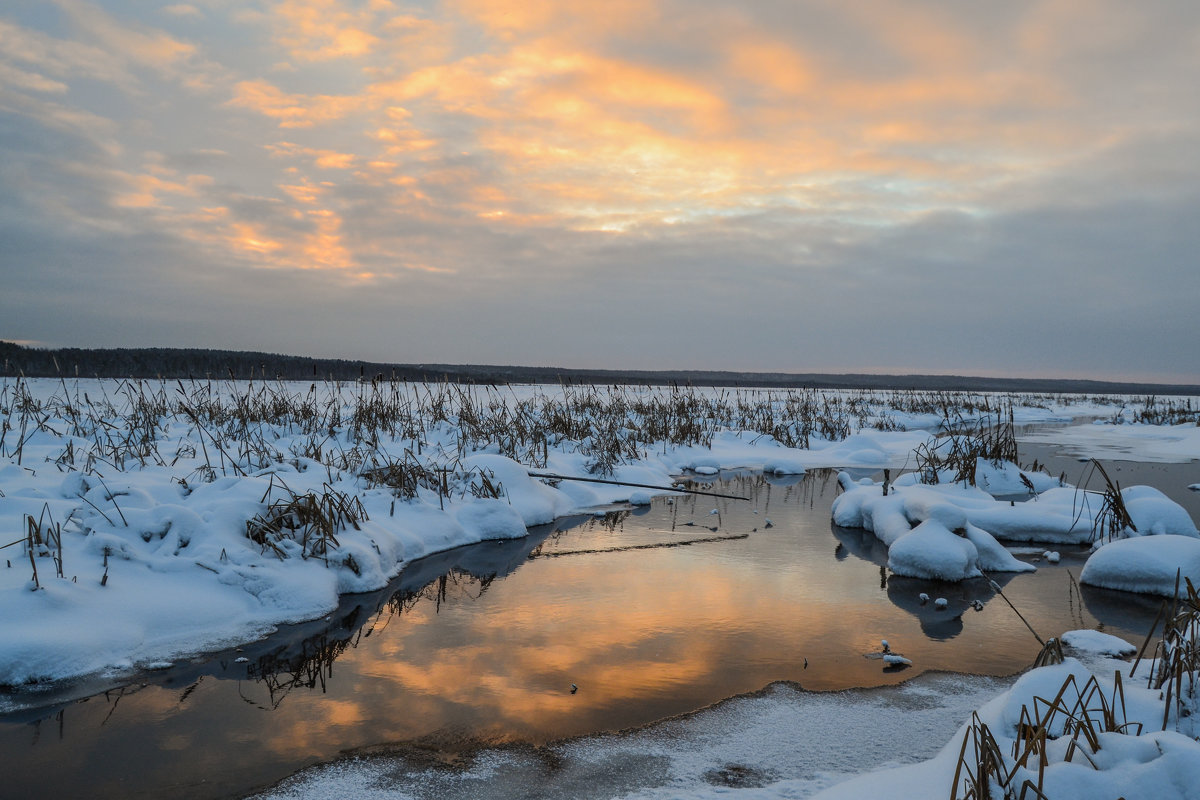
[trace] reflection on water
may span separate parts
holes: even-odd
[[[869,533],[830,526],[830,506],[838,486],[832,471],[784,479],[729,472],[708,481],[719,491],[750,496],[750,502],[695,496],[657,499],[652,506],[614,509],[561,521],[522,540],[462,548],[415,563],[386,591],[352,597],[326,619],[291,627],[264,641],[148,676],[130,686],[54,708],[9,715],[0,722],[0,745],[10,757],[5,794],[46,795],[218,797],[248,791],[343,750],[403,742],[441,759],[482,743],[534,742],[643,724],[787,679],[817,690],[890,684],[927,669],[1007,674],[1027,667],[1041,645],[987,581],[943,584],[887,575],[886,552]],[[1139,641],[1157,608],[1142,608],[1120,593],[1078,589],[1071,577],[1083,562],[1066,551],[1062,562],[1031,575],[1003,576],[1002,592],[1044,638],[1075,627],[1096,627]],[[884,637],[915,666],[897,675],[872,658]]]

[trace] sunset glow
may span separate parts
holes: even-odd
[[[97,278],[147,270],[161,257],[187,277],[154,293],[200,284],[213,269],[246,282],[238,296],[260,306],[274,298],[259,272],[290,271],[287,303],[300,306],[336,287],[341,308],[376,330],[412,304],[477,319],[519,316],[604,287],[636,268],[658,308],[709,308],[734,276],[763,289],[762,306],[740,307],[743,319],[779,338],[806,339],[835,323],[830,311],[858,298],[881,328],[813,361],[791,350],[763,351],[738,364],[747,343],[707,341],[715,358],[703,364],[672,346],[652,347],[634,364],[609,335],[544,344],[531,328],[504,349],[481,347],[482,328],[444,342],[440,353],[406,353],[317,338],[276,321],[269,336],[233,322],[240,300],[213,288],[186,307],[198,339],[143,341],[97,310],[66,332],[39,327],[44,301],[25,303],[0,336],[66,344],[184,344],[327,352],[393,360],[490,360],[601,365],[1073,374],[1121,371],[1102,356],[1045,361],[1043,340],[1079,326],[1106,300],[1087,286],[1096,272],[1135,309],[1182,335],[1187,326],[1179,299],[1200,287],[1182,261],[1197,245],[1196,231],[1151,221],[1192,217],[1196,200],[1200,12],[1191,4],[1041,1],[985,8],[880,0],[865,5],[636,2],[288,0],[232,4],[218,0],[159,5],[108,0],[18,0],[0,12],[0,113],[3,123],[6,252],[0,268],[31,299],[79,265],[69,253],[89,248]],[[1012,287],[1047,279],[999,348],[960,342],[916,359],[900,347],[877,350],[878,330],[898,331],[949,313],[925,338],[940,340],[977,297],[952,295],[939,280],[948,268],[985,285],[985,318],[1012,308]],[[1127,368],[1147,377],[1197,378],[1198,357],[1175,354]],[[679,316],[651,323],[636,303],[624,313],[648,342],[684,322]],[[1147,257],[1115,257],[1109,235]]]

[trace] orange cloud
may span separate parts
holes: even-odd
[[[309,148],[290,142],[281,142],[265,146],[274,157],[303,157],[310,158],[316,167],[322,169],[337,169],[344,170],[353,168],[358,157],[354,154],[325,149]]]
[[[371,8],[358,12],[348,11],[344,3],[333,0],[283,0],[270,8],[272,20],[278,27],[277,40],[290,51],[292,57],[300,61],[324,61],[341,58],[358,58],[369,54],[379,42],[379,38],[369,32],[375,22]]]
[[[269,256],[284,249],[284,243],[271,238],[264,230],[263,226],[245,222],[234,222],[228,227],[232,233],[231,244],[247,253],[260,256]]]
[[[226,103],[230,106],[249,109],[277,120],[280,128],[298,128],[309,127],[315,124],[340,119],[362,106],[362,100],[354,96],[310,95],[288,94],[264,80],[248,80],[235,83],[233,98]]]
[[[115,19],[98,6],[82,0],[54,0],[69,15],[72,22],[113,52],[142,65],[165,70],[197,52],[194,45],[174,38],[164,32]]]
[[[499,63],[490,58],[472,57],[452,63],[435,65],[416,70],[402,78],[376,82],[368,88],[367,95],[375,105],[403,103],[421,98],[431,98],[438,101],[440,110],[474,113],[483,116],[502,116],[507,112],[502,104],[497,104],[497,91],[492,75]]]
[[[316,229],[303,238],[298,258],[289,259],[292,265],[303,269],[327,269],[346,270],[356,267],[356,261],[342,240],[341,231],[342,220],[339,215],[327,209],[317,209],[307,212]]]
[[[567,32],[590,37],[647,27],[659,18],[656,3],[637,0],[580,0],[567,4],[550,0],[526,0],[520,3],[512,3],[505,0],[454,0],[451,6],[456,13],[485,27],[491,34],[506,40],[521,34],[542,35]]]
[[[785,43],[760,35],[736,39],[726,46],[726,55],[732,75],[748,82],[762,86],[786,96],[794,97],[813,88],[817,78],[814,74],[814,69],[801,52]]]
[[[149,165],[147,174],[121,176],[130,187],[130,191],[119,193],[114,198],[115,205],[127,208],[158,209],[163,210],[170,209],[161,201],[161,194],[171,194],[186,196],[195,196],[200,188],[212,184],[213,180],[210,176],[197,174],[186,176],[182,181],[169,179],[173,171]]]
[[[317,203],[324,190],[322,187],[313,185],[306,180],[299,184],[282,184],[278,187],[294,201],[304,205],[313,205]]]
[[[952,9],[911,9],[893,0],[883,0],[868,13],[853,6],[828,12],[846,46],[828,47],[818,31],[767,23],[750,6],[695,16],[667,28],[657,2],[457,0],[420,10],[387,0],[272,0],[263,11],[231,14],[271,33],[257,64],[290,70],[272,83],[253,71],[204,74],[196,85],[225,86],[225,109],[252,111],[259,126],[288,129],[288,140],[265,145],[272,156],[237,177],[238,195],[254,198],[262,215],[226,210],[222,219],[197,211],[200,185],[154,165],[121,180],[115,201],[122,206],[174,213],[190,234],[263,266],[336,270],[347,279],[380,262],[433,271],[455,268],[455,255],[391,241],[385,245],[348,234],[351,214],[399,214],[434,225],[481,225],[490,230],[537,225],[563,229],[622,231],[787,207],[879,220],[942,204],[963,207],[980,187],[1066,157],[1079,142],[1080,129],[1055,111],[1072,101],[1068,83],[1039,73],[1072,2],[1054,2],[1005,29],[1021,58],[996,60],[1005,49],[968,24],[971,15]],[[80,8],[90,37],[134,54],[118,60],[90,47],[84,59],[50,37],[1,37],[10,57],[0,67],[25,113],[58,120],[65,109],[46,100],[70,97],[71,79],[93,58],[104,76],[134,80],[126,61],[184,75],[205,49],[136,25],[128,34],[81,0],[61,0],[68,9]],[[70,120],[73,130],[108,122],[117,158],[121,126],[109,120]],[[243,209],[237,201],[208,198],[210,208]],[[166,8],[178,20],[194,17],[191,5]],[[313,84],[327,87],[315,95],[288,90]],[[199,4],[206,19],[217,20],[217,7]]]

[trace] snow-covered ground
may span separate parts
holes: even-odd
[[[17,685],[125,672],[260,637],[282,623],[313,619],[333,609],[339,594],[381,588],[414,559],[466,543],[524,536],[527,527],[590,506],[619,501],[648,502],[651,490],[529,477],[529,471],[666,486],[682,471],[745,467],[788,474],[818,467],[913,469],[915,453],[947,419],[946,398],[829,393],[531,387],[468,391],[434,386],[184,385],[6,380],[0,383],[0,525],[7,532],[0,584],[0,684]],[[604,796],[692,796],[740,790],[768,797],[803,797],[865,767],[933,756],[966,715],[1002,684],[974,678],[924,676],[898,691],[816,696],[782,687],[628,737],[571,743],[558,755],[579,768],[553,778],[587,786],[596,772],[617,775]],[[883,486],[844,475],[834,521],[869,528],[890,548],[890,568],[899,574],[957,580],[985,571],[1028,569],[1000,541],[1089,542],[1101,501],[1044,475],[980,463],[977,487],[921,484],[907,475]],[[1133,524],[1093,554],[1084,578],[1123,589],[1163,592],[1172,563],[1200,583],[1200,561],[1195,524],[1180,507],[1148,487],[1127,487],[1123,493]],[[1049,433],[1088,451],[1114,440],[1125,458],[1200,455],[1200,427],[1137,424],[1072,426]],[[1200,760],[1189,739],[1167,735],[1110,748],[1120,756],[1106,768],[1141,785],[1147,769],[1183,780]],[[295,784],[302,796],[338,795],[407,796],[394,787],[368,791],[388,769],[375,762],[326,768]],[[1016,424],[1112,415],[1110,401],[1050,397],[1007,400]],[[999,739],[1010,734],[1012,710],[1070,670],[1082,681],[1084,667],[1074,663],[1025,681],[979,713]],[[465,794],[481,775],[532,775],[541,758],[516,751],[486,754],[456,780]],[[953,741],[934,760],[887,779],[892,786],[920,787],[943,772]],[[1005,397],[958,397],[953,422],[997,412]],[[912,725],[923,714],[930,725],[913,743]],[[1006,496],[1026,489],[1037,498],[1018,504]]]

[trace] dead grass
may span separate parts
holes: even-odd
[[[1094,496],[1098,495],[1100,505],[1093,518],[1091,533],[1091,542],[1106,542],[1125,537],[1128,531],[1136,533],[1137,529],[1129,514],[1124,502],[1119,483],[1111,478],[1101,463],[1093,458],[1085,469],[1075,504],[1076,524],[1088,508]],[[1104,483],[1104,488],[1098,492],[1086,489],[1097,474]]]
[[[337,534],[348,527],[359,529],[359,522],[368,518],[359,498],[336,490],[326,484],[321,492],[295,493],[276,476],[272,476],[271,482],[261,502],[268,503],[266,510],[246,522],[246,537],[260,545],[264,553],[269,549],[283,560],[290,554],[284,540],[298,543],[301,558],[322,558],[327,565],[330,551],[338,547]],[[275,490],[284,495],[278,499],[269,500]]]
[[[1004,462],[1017,463],[1018,454],[1013,421],[1014,413],[1010,402],[1006,415],[1000,408],[993,413],[986,411],[982,417],[967,417],[959,410],[946,409],[942,425],[942,435],[930,443],[922,443],[914,452],[918,473],[925,484],[937,484],[947,472],[951,474],[951,482],[975,485],[978,462],[984,460],[998,467]]]
[[[1032,706],[1023,706],[1010,754],[1003,754],[991,729],[975,713],[964,735],[950,792],[950,800],[1020,800],[1025,797],[1050,800],[1043,791],[1045,770],[1050,764],[1047,744],[1068,738],[1062,762],[1086,763],[1098,770],[1094,755],[1102,749],[1100,734],[1109,733],[1138,736],[1144,731],[1142,723],[1128,719],[1122,673],[1115,672],[1111,691],[1106,692],[1093,675],[1081,687],[1073,675],[1069,675],[1053,698],[1034,696]],[[1175,720],[1185,717],[1195,702],[1197,676],[1200,671],[1200,595],[1189,579],[1178,587],[1174,600],[1163,604],[1129,673],[1132,678],[1146,653],[1160,621],[1164,621],[1162,634],[1152,653],[1152,664],[1146,687],[1160,692],[1163,702],[1162,730],[1167,730],[1174,712]],[[1064,655],[1057,639],[1049,639],[1039,655],[1033,667],[1062,663]]]

